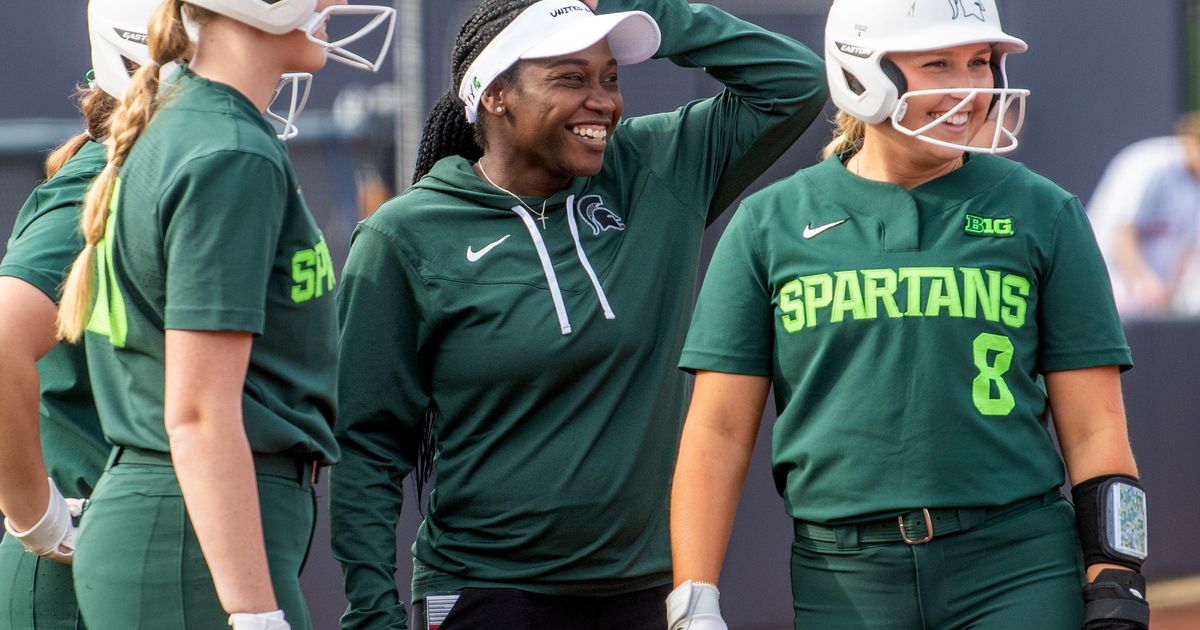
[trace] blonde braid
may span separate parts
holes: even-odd
[[[108,137],[107,164],[88,190],[80,220],[80,230],[84,239],[84,247],[74,262],[64,285],[58,312],[57,330],[60,338],[74,343],[81,337],[90,314],[94,280],[93,262],[95,249],[103,238],[109,213],[110,199],[120,169],[133,146],[151,120],[158,104],[158,75],[161,66],[188,56],[192,48],[181,15],[182,0],[165,0],[151,19],[149,31],[149,50],[152,61],[139,68],[132,78],[119,105],[112,116]]]
[[[862,120],[858,119],[843,111],[838,110],[835,118],[834,137],[824,148],[821,154],[822,158],[826,159],[834,155],[838,155],[848,151],[861,149],[865,131],[866,125]]]

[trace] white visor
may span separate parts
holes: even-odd
[[[661,35],[657,23],[646,12],[632,11],[598,15],[578,0],[542,0],[524,10],[484,48],[466,72],[457,94],[464,103],[468,122],[475,123],[480,98],[493,81],[519,60],[555,57],[583,50],[606,38],[617,63],[623,65],[642,62],[653,56],[659,47]]]
[[[265,113],[269,119],[281,125],[281,130],[277,135],[280,140],[286,141],[294,138],[299,135],[299,130],[295,123],[305,106],[309,95],[313,75],[309,73],[284,73],[276,87],[273,98]],[[272,110],[282,94],[287,94],[288,104],[286,112],[281,114]]]

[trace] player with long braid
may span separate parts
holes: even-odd
[[[1127,434],[1119,378],[1132,363],[1102,259],[1078,198],[1023,166],[992,154],[1015,150],[1027,91],[1009,86],[1005,57],[1027,50],[1025,42],[1002,31],[994,0],[955,4],[939,0],[835,0],[826,23],[826,65],[838,123],[824,160],[748,198],[720,240],[702,289],[680,364],[698,373],[673,484],[671,524],[675,579],[681,593],[672,630],[724,630],[713,587],[720,569],[766,397],[773,385],[779,414],[772,440],[773,473],[794,525],[791,566],[796,629],[1145,629],[1149,613],[1139,568],[1146,555],[1145,504]],[[1064,464],[1073,486],[1074,510],[1061,494]],[[1052,412],[1062,458],[1048,433],[1047,413]]]
[[[364,68],[375,67],[383,54],[366,60],[327,41],[325,23],[340,12],[373,12],[370,29],[395,14],[387,7],[347,7],[333,0],[164,0],[152,18],[148,32],[149,60],[134,76],[112,121],[106,166],[92,185],[79,223],[85,244],[68,277],[59,312],[59,334],[73,341],[85,333],[94,397],[105,437],[115,446],[81,524],[74,565],[80,611],[90,630],[217,628],[280,630],[310,626],[298,579],[316,515],[311,485],[318,467],[337,459],[333,432],[336,327],[332,292],[334,280],[327,247],[303,200],[287,153],[264,114],[284,71],[313,72],[333,57]],[[199,27],[194,56],[183,14]],[[160,83],[162,66],[191,59]]]
[[[415,470],[435,468],[436,484],[414,546],[414,629],[662,628],[670,574],[666,505],[669,477],[683,411],[686,379],[674,368],[691,304],[703,230],[808,127],[825,102],[821,60],[802,45],[705,5],[678,0],[604,0],[596,2],[486,0],[463,25],[451,60],[452,87],[429,116],[412,189],[386,203],[357,229],[338,298],[341,327],[338,434],[344,461],[330,473],[334,555],[343,563],[350,607],[342,622],[344,628],[405,628],[408,620],[395,583],[397,519],[403,502],[402,481]],[[703,67],[726,90],[671,112],[623,120],[618,68],[656,54],[683,67]]]
[[[81,243],[77,227],[85,190],[105,165],[104,140],[108,135],[111,116],[130,79],[128,67],[146,63],[149,54],[142,37],[121,37],[118,33],[143,34],[158,0],[92,0],[87,7],[93,67],[88,87],[79,91],[79,105],[84,116],[85,130],[62,144],[46,158],[46,181],[32,193],[20,211],[0,269],[0,371],[0,467],[0,508],[8,534],[0,544],[0,630],[75,630],[80,624],[70,565],[75,541],[73,519],[99,479],[108,451],[94,405],[82,346],[58,342],[54,326],[60,287]]]

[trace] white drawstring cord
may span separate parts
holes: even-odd
[[[553,266],[544,242],[529,212],[522,206],[513,206],[512,210],[521,217],[534,243],[547,281],[551,292],[554,305],[559,322],[562,335],[569,335],[572,331],[571,326]]]
[[[574,203],[575,195],[567,197],[566,209],[570,230],[579,259],[591,281],[604,312],[605,318],[609,320],[615,319],[615,315],[611,308],[604,291],[587,257],[580,240],[574,213]]]

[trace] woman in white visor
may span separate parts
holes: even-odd
[[[325,26],[331,15],[370,12],[369,29],[389,22],[394,13],[389,7],[348,6],[335,0],[164,0],[145,27],[148,57],[129,83],[111,122],[106,164],[89,190],[79,223],[84,245],[67,280],[58,314],[60,335],[75,342],[85,335],[92,390],[105,440],[114,446],[81,523],[73,565],[79,608],[89,630],[178,630],[232,626],[240,630],[310,629],[311,625],[298,579],[316,519],[313,485],[318,467],[337,460],[333,435],[336,347],[334,276],[327,246],[304,202],[286,150],[264,115],[283,72],[314,73],[331,57],[370,70],[379,62],[344,51],[348,39],[329,41]],[[194,44],[184,23],[185,14],[197,28]],[[180,68],[166,77],[161,68],[178,61]]]
[[[345,459],[331,474],[333,552],[344,566],[349,607],[343,628],[542,629],[552,628],[661,629],[671,578],[666,512],[669,480],[685,399],[685,377],[675,367],[691,305],[703,230],[808,127],[826,101],[822,62],[804,46],[705,5],[676,0],[526,1],[487,0],[465,21],[451,59],[452,87],[429,114],[413,187],[384,205],[356,230],[339,299],[341,331],[338,435]],[[655,56],[705,71],[726,86],[720,94],[667,113],[622,120],[621,67]],[[414,547],[414,623],[409,623],[393,577],[403,480],[411,473],[437,476]]]
[[[1139,568],[1146,552],[1145,501],[1128,441],[1119,378],[1132,361],[1095,240],[1077,197],[1017,163],[992,154],[1014,149],[1026,91],[1008,86],[1005,57],[1026,50],[1026,43],[1002,31],[994,0],[835,0],[828,18],[824,51],[838,126],[825,160],[748,198],[721,239],[704,283],[680,364],[698,374],[674,477],[671,516],[675,579],[697,594],[680,602],[690,630],[725,629],[714,598],[700,583],[717,579],[767,393],[773,385],[779,417],[773,428],[773,471],[795,531],[790,561],[796,629],[999,630],[1145,629],[1148,615]],[[1075,511],[1061,494],[1064,463],[1074,489]],[[1061,459],[1046,424],[1052,410]]]

